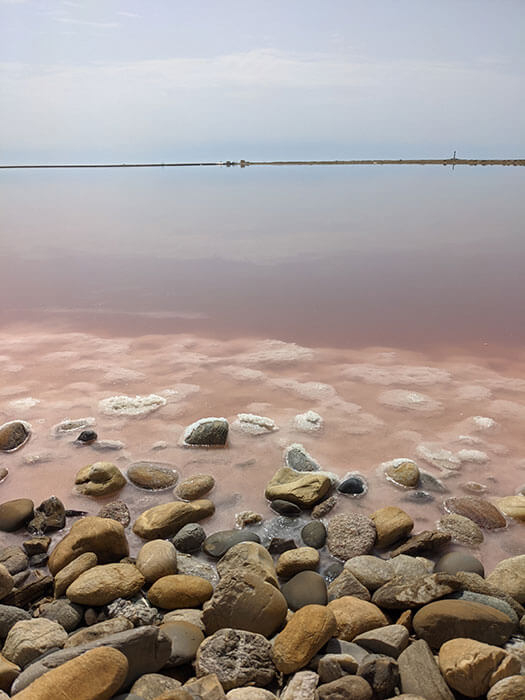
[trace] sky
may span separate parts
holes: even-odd
[[[524,0],[224,0],[0,0],[0,159],[2,163],[112,162],[197,160],[446,157],[456,150],[463,157],[525,157],[525,51],[525,4]]]

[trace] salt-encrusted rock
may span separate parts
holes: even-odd
[[[54,595],[57,598],[63,595],[70,584],[84,572],[92,568],[98,564],[98,559],[96,554],[92,552],[86,552],[73,560],[56,574],[54,582]]]
[[[508,654],[502,648],[481,643],[471,639],[457,638],[443,644],[439,652],[439,666],[446,681],[449,686],[469,697],[474,698],[486,694],[493,683],[497,680],[519,673],[521,665],[517,657]]]
[[[312,671],[301,671],[294,674],[281,694],[281,700],[310,700],[315,697],[315,692],[319,679],[318,674]],[[236,697],[239,700],[252,700],[251,696],[247,696],[243,699],[243,696],[232,696],[232,698]],[[267,696],[261,696],[260,700],[265,700]],[[226,696],[230,699],[230,693]],[[256,700],[256,695],[252,698]]]
[[[213,514],[215,510],[213,503],[208,500],[204,499],[190,502],[171,502],[152,507],[141,514],[134,523],[133,530],[136,534],[145,539],[153,539],[169,537],[174,535],[187,523],[199,521]]]
[[[419,481],[419,470],[416,463],[408,459],[397,459],[385,464],[385,475],[391,480],[398,485],[409,488],[413,488],[416,487]]]
[[[345,562],[345,569],[352,573],[369,591],[373,591],[379,588],[389,581],[394,577],[394,570],[391,561],[381,559],[371,555],[362,555],[351,558]]]
[[[4,424],[0,427],[0,451],[7,452],[12,452],[23,446],[28,440],[31,434],[31,426],[24,421],[15,420]]]
[[[429,603],[452,593],[460,589],[462,584],[454,577],[443,573],[436,573],[413,580],[408,580],[402,577],[396,577],[375,591],[372,597],[372,602],[384,608],[391,609],[405,609],[409,607],[417,607]]]
[[[373,629],[386,626],[390,623],[379,608],[375,605],[369,602],[350,596],[345,596],[330,602],[327,607],[334,615],[336,622],[336,633],[333,635],[345,641],[351,641],[358,635]]]
[[[64,648],[79,646],[133,628],[133,623],[123,617],[115,617],[78,630],[69,636],[64,645]]]
[[[141,548],[137,556],[136,563],[137,568],[145,578],[146,583],[151,584],[162,577],[177,573],[177,555],[174,545],[169,541],[160,539],[157,539],[146,542]]]
[[[424,606],[416,614],[413,619],[413,628],[418,637],[428,642],[431,647],[437,649],[445,642],[458,637],[467,637],[482,642],[499,646],[506,642],[514,631],[514,622],[505,614],[488,606],[464,600],[440,600]]]
[[[412,518],[404,511],[400,508],[393,506],[387,506],[374,512],[370,517],[376,528],[377,535],[376,542],[376,546],[380,548],[384,548],[388,547],[401,539],[408,537],[414,526]]]
[[[208,474],[196,474],[179,483],[174,492],[175,496],[184,500],[195,500],[201,498],[213,489],[215,482],[214,477]]]
[[[400,684],[400,679],[398,665],[394,659],[379,655],[370,654],[359,664],[357,675],[367,681],[372,689],[374,698],[385,698],[391,695]]]
[[[522,700],[525,696],[525,676],[521,675],[513,675],[498,681],[495,685],[494,684],[487,694],[487,700]]]
[[[13,605],[5,605],[0,603],[0,642],[3,642],[7,636],[8,632],[18,621],[31,619],[31,615],[26,611],[19,608]]]
[[[301,547],[289,550],[284,552],[280,555],[276,565],[276,571],[278,576],[282,578],[290,578],[301,571],[310,570],[314,570],[319,566],[320,556],[318,550],[311,547]]]
[[[228,550],[219,561],[217,565],[217,571],[221,577],[245,571],[252,573],[258,576],[263,580],[272,584],[278,587],[277,576],[272,556],[268,552],[264,546],[256,542],[242,542],[235,545]]]
[[[0,563],[0,599],[4,598],[4,597],[10,593],[14,586],[14,581],[12,576],[4,565]]]
[[[204,639],[204,635],[200,627],[184,620],[176,620],[172,621],[164,622],[159,626],[163,633],[167,635],[171,642],[171,655],[165,667],[174,667],[188,663],[192,663],[195,658],[197,650]]]
[[[128,672],[128,661],[122,653],[114,649],[108,648],[94,649],[55,668],[37,679],[21,692],[16,695],[17,700],[56,700],[63,697],[70,697],[73,688],[75,700],[109,700],[122,686]]]
[[[354,643],[358,644],[373,654],[380,654],[393,657],[397,659],[400,653],[408,646],[409,638],[409,632],[403,625],[396,624],[378,628],[361,634],[354,638]]]
[[[444,507],[450,513],[455,513],[468,518],[473,521],[481,528],[491,530],[506,527],[506,520],[501,511],[488,501],[482,498],[471,496],[465,496],[461,497],[450,497],[444,501]]]
[[[477,573],[478,575],[483,576],[484,574],[484,568],[481,562],[476,558],[467,552],[463,551],[457,551],[453,552],[450,552],[444,555],[436,562],[435,569],[436,572],[442,572],[453,575],[461,571]]]
[[[152,585],[148,592],[148,600],[155,606],[169,610],[180,608],[185,608],[198,607],[212,596],[213,588],[208,580],[195,576],[189,576],[182,574],[177,575],[171,575],[160,578]]]
[[[438,522],[437,525],[438,530],[449,534],[454,542],[472,547],[476,547],[483,542],[484,536],[480,527],[471,519],[464,516],[454,513],[443,516]]]
[[[51,553],[48,564],[50,572],[54,575],[74,559],[84,553],[91,552],[97,554],[99,564],[117,561],[129,555],[129,548],[122,525],[114,520],[89,515],[74,523],[70,531],[57,545]]]
[[[23,668],[29,664],[42,654],[51,649],[63,646],[67,638],[67,633],[62,626],[55,622],[41,618],[35,618],[30,620],[22,620],[16,623],[10,630],[5,641],[2,653],[5,658]]]
[[[264,636],[256,633],[234,629],[221,629],[203,641],[197,652],[195,668],[197,676],[202,676],[212,673],[216,674],[225,691],[233,688],[252,684],[263,687],[272,682],[276,676],[276,671],[271,656],[271,644]]]
[[[84,612],[82,607],[72,603],[64,598],[40,604],[35,611],[35,615],[58,623],[69,633],[78,628],[82,621]]]
[[[204,700],[223,700],[226,696],[222,686],[216,674],[209,674],[201,678],[191,679],[185,684],[182,690],[186,690],[189,694],[191,698],[196,699],[202,698]],[[187,700],[181,696],[180,699],[176,697],[176,700]],[[160,700],[160,698],[155,699]]]
[[[137,487],[149,490],[161,490],[174,487],[178,478],[177,472],[167,465],[151,462],[142,461],[134,463],[128,467],[127,472],[128,479]]]
[[[283,630],[276,637],[273,644],[272,655],[273,661],[278,670],[287,674],[297,671],[306,666],[309,662],[328,640],[336,634],[337,626],[336,620],[332,612],[328,607],[315,605],[308,605],[297,611],[290,619]]]
[[[525,605],[525,555],[508,558],[499,563],[486,579],[488,583],[497,587],[510,595],[520,603]]]
[[[372,700],[373,696],[373,692],[371,687],[365,679],[358,676],[349,675],[318,687],[316,695],[319,700],[337,700],[340,698],[348,698],[354,700]]]
[[[323,499],[323,497],[330,491],[332,484],[330,478],[325,474],[318,472],[299,472],[287,467],[278,470],[273,476],[266,486],[265,495],[268,500],[272,501],[278,499],[282,499],[294,503],[304,509],[310,508]]]
[[[321,416],[317,413],[311,410],[304,413],[296,415],[294,421],[294,426],[295,428],[304,432],[316,432],[322,428],[324,422]]]
[[[189,523],[183,526],[173,538],[172,541],[176,549],[184,553],[188,553],[197,552],[206,538],[206,533],[200,524],[196,523]]]
[[[251,524],[256,524],[262,522],[263,518],[261,514],[249,510],[247,511],[241,511],[240,513],[236,513],[235,518],[235,523],[237,528],[243,528]]]
[[[67,418],[52,427],[51,432],[57,437],[63,436],[73,432],[94,426],[96,421],[94,417],[84,417],[86,418],[72,419]]]
[[[78,493],[89,496],[104,496],[115,492],[123,488],[127,481],[118,468],[114,464],[107,462],[97,462],[82,468],[77,473],[75,479],[76,489]]]
[[[447,533],[436,531],[424,531],[412,537],[405,543],[390,552],[390,557],[396,557],[401,554],[412,555],[418,554],[422,552],[437,552],[450,542],[451,536]]]
[[[325,517],[335,506],[337,502],[337,496],[329,496],[329,497],[317,504],[312,510],[311,514],[312,518],[319,519]]]
[[[217,586],[211,599],[203,605],[203,618],[208,636],[221,628],[235,628],[260,633],[267,637],[274,633],[281,626],[285,619],[288,607],[285,599],[281,592],[272,584],[264,582],[259,576],[245,572],[241,575],[229,576],[222,578]]]
[[[181,685],[180,681],[163,674],[155,673],[146,673],[135,682],[129,691],[131,695],[135,694],[143,700],[154,700],[164,692],[179,689]]]
[[[138,395],[134,397],[123,395],[114,396],[104,399],[99,402],[99,409],[101,413],[112,416],[130,416],[143,415],[154,411],[166,405],[167,401],[164,397],[154,394],[144,396]]]
[[[109,518],[117,521],[125,528],[130,524],[131,518],[128,506],[123,500],[117,500],[110,503],[105,504],[99,511],[97,515],[102,518]]]
[[[302,571],[291,578],[288,582],[281,586],[281,591],[287,601],[289,609],[295,611],[307,605],[317,604],[318,605],[326,605],[327,601],[327,589],[325,580],[321,575],[313,571]]]
[[[277,431],[279,429],[274,420],[270,418],[249,413],[240,413],[232,424],[231,428],[248,434],[256,436],[268,434]]]
[[[227,441],[229,426],[228,421],[224,418],[219,418],[212,417],[201,419],[192,424],[185,429],[183,436],[183,444],[191,446],[224,446]]]
[[[108,604],[118,598],[129,598],[138,593],[145,583],[144,577],[134,565],[125,563],[112,563],[104,565],[98,565],[85,571],[72,582],[66,591],[66,596],[73,602],[89,606],[99,606]]]
[[[521,522],[525,522],[525,494],[516,494],[518,495],[509,496],[497,500],[496,503],[497,507],[507,516]]]
[[[376,536],[376,530],[373,521],[365,515],[358,513],[341,513],[331,518],[328,525],[327,532],[327,546],[331,554],[339,559],[346,560],[359,555],[366,554],[373,548]]]
[[[401,688],[403,693],[412,694],[418,697],[436,700],[454,700],[454,697],[444,680],[435,661],[428,644],[423,640],[417,640],[407,647],[399,656],[398,663],[401,680]]]
[[[346,568],[328,585],[328,599],[331,601],[346,596],[353,596],[369,602],[371,598],[369,590]]]
[[[221,557],[232,547],[242,542],[253,542],[260,543],[260,539],[257,534],[247,530],[240,531],[238,530],[224,530],[213,533],[206,538],[202,546],[203,551],[210,556],[217,558]]]
[[[326,541],[326,535],[327,537],[326,529],[323,523],[318,520],[313,520],[306,524],[301,531],[301,538],[306,546],[313,547],[320,550],[324,545]]]
[[[24,526],[33,516],[34,504],[32,500],[24,498],[3,502],[0,506],[0,531],[9,532],[13,532]]]
[[[320,466],[316,460],[309,454],[302,444],[295,443],[286,448],[284,456],[284,461],[286,466],[296,471],[307,472],[316,471],[320,470]]]

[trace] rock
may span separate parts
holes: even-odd
[[[276,571],[278,576],[282,578],[290,578],[301,571],[310,570],[314,570],[319,566],[320,556],[318,550],[311,547],[302,547],[290,550],[284,552],[280,555],[276,565]]]
[[[147,541],[140,549],[136,561],[136,566],[145,579],[146,583],[151,584],[162,577],[177,573],[177,556],[175,548],[171,542],[160,539]]]
[[[408,646],[409,638],[408,630],[404,626],[397,624],[377,628],[361,634],[354,638],[354,643],[358,644],[368,651],[374,654],[380,654],[392,657],[397,659],[401,652]]]
[[[289,501],[304,509],[310,508],[323,499],[323,497],[330,491],[332,485],[329,477],[324,474],[317,472],[298,472],[292,469],[285,467],[278,470],[267,485],[265,492],[266,498],[271,501],[281,499]]]
[[[301,508],[297,505],[289,501],[284,500],[280,499],[277,499],[271,502],[270,507],[273,511],[281,515],[289,517],[298,517],[301,513]]]
[[[200,550],[202,544],[206,538],[206,534],[202,526],[197,523],[189,523],[183,526],[173,538],[172,542],[176,549],[182,552],[187,553],[195,552]]]
[[[352,596],[369,602],[371,596],[368,590],[349,570],[345,568],[340,575],[335,578],[328,587],[328,599],[331,601],[346,596]]]
[[[480,527],[474,522],[468,518],[458,514],[454,513],[443,516],[437,524],[437,529],[451,536],[452,541],[471,547],[476,547],[483,542],[484,536]]]
[[[190,555],[179,553],[177,557],[178,567],[178,573],[192,576],[196,576],[208,580],[215,587],[220,579],[214,566],[196,558]]]
[[[280,700],[312,700],[315,696],[315,690],[319,681],[319,677],[317,673],[308,670],[298,672],[293,675],[280,695]],[[249,700],[247,695],[246,700]]]
[[[437,552],[450,542],[451,536],[447,533],[436,531],[423,531],[412,537],[406,542],[390,552],[390,557],[396,557],[401,554],[414,555],[424,552]]]
[[[286,617],[287,611],[287,603],[281,592],[274,586],[261,580],[259,576],[245,572],[241,575],[227,576],[221,579],[213,594],[212,598],[203,605],[203,619],[208,636],[221,628],[233,628],[260,633],[267,637],[280,628]]]
[[[216,674],[209,674],[209,675],[196,679],[192,679],[186,683],[183,689],[187,691],[194,700],[222,700],[226,697],[223,689]],[[180,700],[184,700],[186,699],[181,697]],[[156,700],[160,700],[158,697]]]
[[[273,643],[272,656],[274,664],[280,672],[288,674],[299,670],[306,666],[309,662],[331,637],[335,635],[337,627],[335,618],[331,610],[325,606],[313,605],[307,605],[296,612],[290,619],[283,630],[278,634]]]
[[[13,532],[23,527],[33,516],[33,512],[34,504],[32,500],[25,498],[20,498],[5,502],[0,505],[0,531],[9,532]]]
[[[193,609],[180,609],[164,613],[163,622],[177,622],[182,621],[187,622],[199,628],[202,632],[206,631],[202,620],[203,614],[202,610],[191,608]]]
[[[402,501],[406,501],[420,504],[429,503],[434,501],[434,496],[426,491],[420,489],[418,490],[411,490],[402,497]]]
[[[355,474],[348,475],[341,481],[337,487],[338,492],[349,496],[358,497],[364,496],[368,490],[368,485],[366,480],[361,474],[353,473]]]
[[[181,608],[185,608],[198,607],[212,596],[213,588],[211,584],[205,579],[195,576],[181,575],[171,575],[160,578],[152,585],[147,594],[148,600],[154,605],[158,607],[170,610]]]
[[[426,604],[450,594],[460,589],[461,583],[455,577],[442,573],[428,575],[414,580],[408,580],[403,577],[396,577],[377,590],[372,597],[372,602],[383,608],[392,609],[405,609],[409,607],[417,607]]]
[[[278,587],[277,576],[272,557],[263,545],[256,542],[248,542],[242,542],[231,547],[223,556],[217,564],[217,573],[222,577],[245,571],[252,573],[258,576],[263,580]]]
[[[317,519],[306,524],[301,531],[301,537],[305,545],[316,549],[320,549],[325,545],[327,533],[324,524]]]
[[[386,626],[390,623],[379,608],[375,605],[369,602],[350,596],[345,596],[330,602],[327,607],[334,615],[336,622],[336,633],[333,635],[345,641],[351,641],[358,635],[373,629]]]
[[[394,659],[378,655],[370,654],[360,664],[357,672],[360,677],[367,681],[372,689],[373,698],[379,700],[384,700],[391,695],[400,684],[400,679],[398,665]]]
[[[296,471],[305,472],[320,471],[320,466],[317,462],[306,450],[302,444],[295,443],[286,448],[284,456],[284,462],[287,467]]]
[[[21,670],[19,666],[9,661],[0,653],[0,691],[9,691],[13,682],[18,676]],[[2,697],[0,694],[0,700]]]
[[[192,663],[195,658],[197,650],[205,638],[201,628],[185,620],[177,620],[179,621],[163,622],[160,626],[161,631],[167,635],[171,642],[171,655],[165,667],[174,667],[188,663]]]
[[[230,530],[224,530],[212,534],[206,538],[202,546],[203,551],[210,556],[217,558],[221,557],[232,547],[242,542],[253,542],[260,543],[260,539],[258,535],[250,531]]]
[[[235,517],[235,521],[236,527],[243,528],[251,524],[256,524],[262,522],[263,516],[260,514],[253,511],[243,511],[236,514]]]
[[[114,464],[107,462],[97,462],[86,466],[79,470],[75,478],[76,489],[79,494],[95,497],[109,495],[123,488],[126,484],[126,480],[118,468]]]
[[[5,547],[0,550],[0,563],[3,564],[9,573],[14,576],[26,570],[28,566],[28,557],[21,547],[12,544],[11,546]]]
[[[270,691],[260,688],[254,688],[247,687],[243,688],[231,689],[226,695],[227,700],[277,700],[276,696]],[[302,700],[300,699],[305,696],[296,695],[297,700]],[[286,700],[286,695],[281,695],[282,699]],[[288,696],[290,700],[294,696]]]
[[[29,424],[23,421],[19,421],[15,420],[4,424],[0,427],[0,451],[7,452],[12,452],[20,448],[28,441],[31,434],[31,428]]]
[[[174,535],[187,523],[199,521],[214,514],[215,508],[211,501],[205,499],[191,502],[171,502],[152,507],[144,512],[138,517],[133,526],[134,533],[145,539],[152,539],[169,537]]]
[[[134,693],[143,700],[155,700],[158,696],[167,691],[179,689],[181,685],[180,681],[165,675],[157,673],[146,673],[137,680],[130,689],[130,693]]]
[[[71,583],[81,574],[97,565],[98,561],[97,555],[92,552],[86,552],[73,560],[62,569],[57,572],[54,583],[54,595],[57,598],[64,594]]]
[[[418,697],[436,700],[454,700],[454,697],[444,680],[435,661],[428,644],[423,640],[417,640],[405,649],[398,658],[398,664],[401,681],[401,688],[403,693],[412,694]]]
[[[151,606],[143,597],[133,602],[122,598],[118,598],[107,606],[105,614],[110,618],[123,617],[132,623],[134,627],[148,626],[156,624],[162,617],[156,608]],[[87,620],[87,610],[86,612],[86,622]]]
[[[335,506],[337,502],[337,496],[329,496],[329,497],[317,504],[312,510],[311,515],[313,519],[319,519],[325,517]]]
[[[460,637],[468,637],[488,644],[501,645],[508,640],[514,629],[514,624],[507,615],[488,606],[472,602],[460,600],[440,600],[424,606],[415,615],[413,621],[414,630],[418,637],[425,640],[433,648],[439,648],[445,641]]]
[[[385,468],[385,475],[396,484],[408,488],[412,488],[416,487],[419,481],[419,469],[414,461],[401,459],[399,460],[394,460]]]
[[[136,486],[148,490],[161,490],[171,488],[176,484],[178,477],[177,472],[167,465],[151,462],[142,461],[131,464],[127,470],[128,479]]]
[[[102,518],[109,518],[117,521],[125,528],[130,524],[131,516],[127,504],[121,500],[117,500],[110,503],[105,504],[99,511],[97,515]]]
[[[268,550],[270,554],[275,555],[281,554],[286,551],[298,548],[294,540],[285,538],[277,537],[273,537],[268,545]]]
[[[267,434],[279,430],[273,419],[270,418],[249,413],[239,413],[231,428],[255,436]]]
[[[81,623],[83,616],[83,610],[80,606],[73,604],[68,600],[64,599],[59,599],[48,603],[44,603],[39,606],[38,610],[40,618],[50,620],[56,622],[64,628],[69,633],[76,629]]]
[[[520,617],[525,614],[525,610],[521,604],[517,602],[514,598],[497,587],[489,583],[478,574],[467,572],[458,572],[455,577],[460,581],[465,592],[472,592],[476,594],[481,594],[488,597],[494,597],[502,600],[509,605],[518,617]]]
[[[0,600],[10,593],[14,586],[14,581],[12,576],[4,565],[0,563]]]
[[[484,568],[482,564],[478,559],[466,552],[453,551],[444,555],[436,562],[435,569],[436,572],[442,572],[453,575],[460,571],[472,572],[484,577]]]
[[[129,555],[129,548],[122,525],[113,520],[94,516],[88,516],[74,523],[70,531],[57,545],[51,553],[48,564],[50,572],[54,575],[77,557],[87,552],[95,553],[100,564],[117,561]]]
[[[34,512],[34,516],[27,525],[27,530],[31,533],[38,535],[50,530],[62,529],[65,525],[66,519],[66,514],[64,505],[57,497],[53,496],[42,502]]]
[[[394,571],[395,576],[402,576],[406,578],[418,578],[432,573],[434,569],[434,563],[430,560],[423,557],[412,556],[401,554],[391,559],[391,563]]]
[[[321,575],[312,571],[302,571],[294,576],[286,583],[281,587],[281,591],[286,599],[289,609],[295,611],[307,605],[327,605],[327,589],[325,581]]]
[[[27,555],[30,556],[46,553],[48,549],[51,542],[51,538],[47,536],[36,536],[32,538],[27,540],[22,543],[23,548]]]
[[[520,663],[518,659],[508,654],[502,649],[470,639],[458,638],[444,643],[439,652],[439,667],[448,685],[453,689],[473,698],[486,694],[493,683],[492,679],[504,663],[503,674],[497,680],[520,672]]]
[[[89,569],[78,576],[69,586],[66,591],[66,596],[73,602],[89,606],[99,606],[108,604],[118,598],[129,598],[138,593],[145,583],[144,577],[134,565],[123,563],[110,563],[112,564],[98,565]]]
[[[57,698],[66,698],[71,696],[71,689],[74,689],[75,700],[110,700],[124,683],[128,669],[128,662],[125,656],[117,650],[110,648],[92,649],[79,657],[70,660],[40,677],[16,696],[18,700],[57,700]]]
[[[372,700],[373,696],[373,692],[370,685],[365,679],[358,676],[351,676],[349,675],[326,684],[320,685],[317,690],[317,696],[319,700]]]
[[[8,632],[18,621],[31,619],[31,615],[27,612],[13,605],[8,605],[0,604],[0,642],[3,642],[7,636]]]
[[[75,442],[87,445],[91,444],[97,440],[98,436],[95,431],[91,429],[87,429],[82,431],[78,436],[75,441]]]
[[[83,645],[96,640],[133,628],[133,624],[124,617],[115,617],[79,630],[70,635],[64,644],[64,648],[66,648]]]
[[[364,648],[352,642],[348,642],[337,638],[332,638],[325,646],[322,651],[324,655],[330,654],[333,655],[345,655],[353,657],[358,664],[366,658],[369,654]],[[323,657],[320,655],[319,660]]]
[[[327,532],[327,543],[328,549],[333,556],[343,560],[346,560],[358,555],[367,554],[374,546],[376,535],[376,530],[373,521],[365,515],[358,513],[342,513],[331,518],[328,525]]]
[[[496,500],[496,504],[500,511],[504,513],[508,517],[512,518],[521,522],[525,522],[525,495],[523,493]]]
[[[352,573],[369,591],[373,591],[379,588],[389,581],[394,577],[394,570],[391,562],[369,555],[361,555],[349,559],[345,564],[345,569]]]
[[[404,511],[400,508],[392,506],[387,506],[374,512],[370,517],[376,528],[377,535],[376,546],[380,548],[386,548],[401,539],[408,537],[414,526],[412,518]]]
[[[221,684],[226,691],[236,687],[247,685],[266,686],[276,678],[276,671],[271,658],[271,645],[265,637],[256,633],[234,629],[221,629],[203,641],[197,652],[195,667],[197,676],[202,676],[212,673],[216,674]]]
[[[183,436],[183,444],[190,446],[225,446],[227,441],[229,426],[228,421],[224,418],[219,418],[212,417],[202,419],[192,424],[185,429]]]
[[[507,523],[504,516],[501,511],[485,499],[472,496],[465,496],[461,497],[450,497],[444,501],[444,507],[448,512],[458,514],[468,518],[474,522],[481,528],[490,530],[505,527]]]
[[[320,683],[328,683],[349,674],[353,675],[357,672],[358,666],[357,660],[352,656],[348,654],[323,654],[319,659],[317,669]]]
[[[502,590],[510,595],[521,604],[525,604],[525,555],[518,556],[506,559],[500,562],[486,579],[488,583]]]
[[[521,675],[513,675],[499,681],[488,691],[487,700],[523,700],[525,697],[525,676]]]
[[[208,474],[196,474],[181,482],[174,490],[174,496],[189,501],[199,499],[201,498],[213,489],[215,482],[214,477]]]
[[[10,630],[5,641],[2,651],[3,656],[13,663],[23,668],[47,651],[56,647],[61,648],[67,639],[67,634],[63,627],[56,622],[40,618],[28,620],[22,620],[16,623]]]
[[[0,468],[0,482],[1,482],[7,477],[9,472],[7,468],[2,466]]]

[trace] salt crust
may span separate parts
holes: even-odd
[[[471,420],[474,424],[476,430],[488,430],[495,427],[497,425],[495,420],[489,417],[479,416],[473,416]]]
[[[324,422],[323,418],[319,414],[312,410],[309,410],[302,414],[296,415],[294,419],[294,426],[295,428],[304,432],[315,432],[322,429]]]
[[[52,433],[58,436],[64,434],[93,427],[96,422],[94,417],[87,417],[83,418],[75,419],[66,418],[52,427]]]
[[[418,411],[424,413],[435,413],[443,410],[443,404],[424,394],[402,390],[390,390],[381,393],[378,398],[379,402],[384,405],[396,409]]]
[[[123,395],[114,396],[104,399],[99,402],[99,410],[106,415],[117,415],[132,416],[148,414],[158,409],[167,404],[167,400],[163,397],[155,394],[151,394],[146,396],[141,396],[137,395],[134,397]]]
[[[483,451],[471,449],[462,449],[455,453],[442,447],[435,443],[425,443],[419,445],[416,449],[417,455],[430,464],[440,469],[452,471],[459,469],[463,463],[486,464],[489,460],[488,455]]]
[[[179,383],[175,388],[168,388],[161,391],[160,395],[167,398],[170,403],[184,400],[190,396],[200,392],[200,386],[196,384]]]
[[[469,401],[472,401],[490,399],[493,393],[486,387],[478,385],[466,385],[459,388],[456,394],[458,399]]]
[[[28,410],[34,407],[40,403],[40,400],[32,397],[28,397],[23,399],[16,399],[9,402],[9,406],[13,409],[17,411],[23,411]]]
[[[124,383],[128,382],[141,380],[146,378],[145,374],[136,370],[130,369],[129,368],[113,367],[106,372],[103,376],[103,380],[116,383],[120,382]]]
[[[265,373],[259,370],[243,367],[238,367],[234,365],[228,365],[217,369],[222,373],[238,381],[263,381],[266,377]]]
[[[391,365],[387,367],[380,366],[372,364],[353,364],[345,367],[342,371],[343,376],[348,379],[362,381],[366,383],[387,386],[399,384],[404,385],[429,386],[439,383],[447,383],[451,381],[451,377],[450,373],[442,369],[425,366]]]
[[[248,364],[260,364],[274,366],[295,364],[300,361],[310,360],[314,358],[314,353],[311,349],[300,346],[294,343],[288,343],[277,340],[266,340],[257,344],[255,351],[238,356],[244,362]]]
[[[231,428],[253,435],[262,435],[277,431],[279,429],[275,422],[270,418],[249,413],[241,413],[237,415],[237,419],[232,423]]]
[[[325,400],[337,397],[337,393],[333,386],[319,382],[300,382],[296,380],[286,378],[270,379],[271,384],[297,395],[302,398],[322,400]]]

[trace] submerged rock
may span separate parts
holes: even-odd
[[[0,428],[0,451],[7,452],[12,452],[20,448],[29,440],[31,433],[31,428],[30,424],[24,421],[16,420],[3,424]]]
[[[338,486],[337,491],[343,494],[358,497],[365,495],[368,490],[368,484],[365,478],[358,473],[352,473],[345,476]]]
[[[447,511],[451,513],[456,513],[468,518],[476,523],[483,529],[496,529],[506,527],[506,520],[502,512],[488,501],[482,498],[471,496],[465,496],[461,497],[453,497],[449,498],[444,501],[444,506]]]
[[[167,465],[151,462],[142,461],[134,463],[128,467],[127,474],[128,478],[134,485],[147,490],[160,490],[170,488],[176,484],[178,477],[177,472]]]

